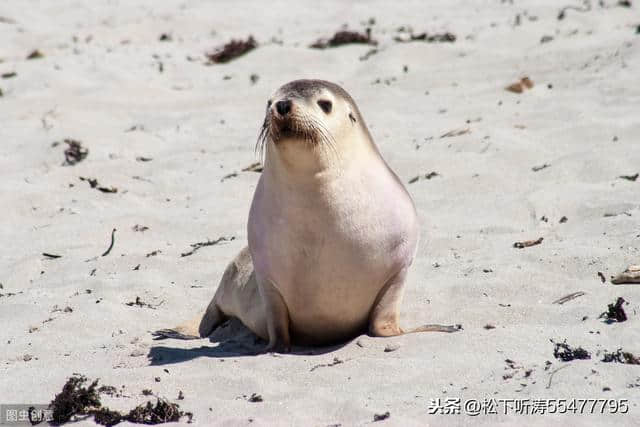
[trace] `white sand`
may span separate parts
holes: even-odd
[[[13,0],[0,2],[0,15],[16,22],[0,22],[0,73],[17,72],[16,78],[0,79],[0,201],[0,283],[0,307],[0,403],[48,403],[74,371],[124,389],[127,397],[102,399],[108,406],[125,411],[146,400],[142,388],[175,401],[180,389],[186,398],[178,402],[201,425],[364,425],[388,410],[391,416],[379,425],[551,425],[638,425],[640,421],[640,366],[601,362],[602,351],[621,348],[640,356],[640,286],[602,284],[596,272],[608,277],[640,260],[640,183],[617,178],[640,172],[640,64],[639,5],[566,12],[565,20],[557,20],[559,2],[359,2],[352,4],[334,1],[295,3],[177,1],[43,2]],[[355,97],[383,154],[405,183],[415,176],[436,170],[441,176],[408,184],[423,223],[420,249],[411,274],[403,307],[403,324],[461,323],[465,330],[456,334],[420,334],[387,339],[360,337],[338,348],[301,350],[298,354],[241,356],[254,338],[236,323],[216,334],[221,341],[152,341],[149,331],[177,324],[208,304],[226,263],[246,244],[246,217],[258,174],[240,170],[256,161],[253,149],[268,95],[282,83],[307,76],[340,82]],[[537,415],[429,415],[430,400],[435,399],[629,399],[629,414]],[[360,31],[371,16],[379,52],[365,61],[359,60],[371,47],[354,45],[322,51],[306,48],[316,39],[333,34],[344,23]],[[260,48],[226,65],[204,66],[203,53],[232,39],[254,34]],[[394,43],[399,26],[411,26],[415,33],[450,31],[458,36],[455,43]],[[554,358],[552,339],[590,350],[593,359],[562,362]],[[91,152],[76,166],[63,166],[64,137],[79,139]],[[627,322],[607,324],[597,318],[619,296],[626,298]],[[233,242],[203,248],[190,257],[180,257],[194,242],[234,236]],[[536,85],[518,96],[503,89],[526,74]],[[78,177],[98,178],[100,185],[118,187],[116,195],[98,192]],[[514,250],[513,242],[544,237],[542,245]],[[561,306],[551,302],[576,290],[587,294]],[[103,258],[112,228],[117,228],[113,250]],[[124,305],[138,298],[157,307],[153,309]],[[448,131],[469,128],[470,133],[440,139]],[[24,60],[34,48],[45,54],[43,59]],[[264,402],[250,403],[242,395],[260,394]],[[331,363],[336,357],[345,363],[310,370],[316,365]],[[171,33],[173,41],[159,42],[160,33]],[[62,259],[45,259],[41,252],[60,254]],[[150,228],[143,233],[131,230],[136,223]],[[51,313],[56,306],[74,311]],[[531,167],[550,164],[536,173]],[[546,34],[555,40],[539,43]]]

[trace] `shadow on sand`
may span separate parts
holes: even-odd
[[[231,357],[254,356],[260,354],[267,343],[249,330],[238,319],[230,319],[214,331],[208,338],[209,342],[216,345],[210,346],[204,345],[190,348],[172,347],[159,345],[151,347],[147,356],[152,366],[180,363],[201,357],[226,358]],[[305,347],[293,346],[289,354],[304,355],[318,355],[333,352],[347,344],[342,343],[337,345],[322,347]],[[195,339],[181,342],[195,342]]]

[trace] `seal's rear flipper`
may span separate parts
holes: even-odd
[[[200,336],[186,335],[174,329],[163,329],[152,332],[152,336],[153,336],[155,340],[159,340],[171,338],[172,339],[180,339],[187,340],[196,339],[200,339]]]
[[[203,315],[202,313],[186,322],[173,328],[167,329],[163,329],[152,332],[152,336],[157,340],[170,338],[175,339],[189,340],[194,339],[200,339],[201,337],[198,330]],[[206,316],[205,312],[204,316]]]
[[[200,321],[198,322],[197,335],[202,338],[208,337],[218,326],[224,322],[227,318],[218,307],[216,303],[214,298],[210,303]]]
[[[462,325],[459,324],[453,325],[426,324],[428,325],[424,325],[404,331],[404,333],[430,332],[441,332],[450,333],[457,332],[463,330]]]

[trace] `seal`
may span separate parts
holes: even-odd
[[[344,341],[366,331],[373,336],[388,337],[414,332],[455,332],[461,327],[432,324],[405,330],[398,324],[398,315],[408,271],[415,256],[419,235],[419,225],[413,201],[398,177],[385,162],[371,136],[355,102],[345,90],[331,82],[319,80],[295,80],[279,88],[268,101],[264,121],[256,147],[264,159],[264,167],[253,197],[248,220],[248,244],[226,268],[215,295],[204,313],[176,328],[156,332],[156,336],[180,338],[206,337],[228,317],[236,317],[248,328],[267,342],[266,351],[288,351],[292,343],[303,345],[324,345]]]

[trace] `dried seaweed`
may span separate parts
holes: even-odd
[[[233,39],[222,47],[217,49],[212,53],[205,54],[210,64],[226,63],[249,52],[257,47],[257,41],[250,35],[246,41]]]
[[[371,28],[367,28],[364,33],[360,33],[353,31],[343,30],[336,32],[330,39],[318,39],[317,41],[310,45],[311,48],[320,49],[332,48],[348,44],[362,44],[377,45],[377,41],[371,38]]]
[[[438,172],[433,171],[431,172],[423,175],[419,175],[412,178],[407,183],[411,184],[423,179],[426,180],[430,180],[435,177],[440,176]]]
[[[613,362],[618,363],[629,364],[640,365],[640,358],[636,357],[631,353],[622,351],[622,349],[618,349],[615,353],[605,351],[603,355],[602,362],[608,363]]]
[[[92,409],[100,408],[101,406],[99,395],[96,389],[99,380],[94,381],[87,387],[83,386],[87,381],[87,377],[80,375],[73,375],[65,384],[61,392],[57,394],[49,406],[53,411],[52,415],[54,423],[60,424],[68,422],[73,415],[88,415]]]
[[[540,236],[540,238],[534,240],[530,240],[515,242],[513,245],[514,248],[518,248],[521,249],[541,244],[544,238]]]
[[[232,236],[231,238],[221,237],[215,240],[208,240],[204,242],[200,242],[193,244],[191,244],[192,250],[184,253],[181,253],[181,257],[184,257],[192,255],[197,251],[203,247],[216,245],[221,242],[230,241],[234,240],[236,238]]]
[[[618,177],[629,181],[634,182],[640,177],[640,173],[637,173],[633,175],[622,175]]]
[[[34,50],[26,57],[27,60],[38,59],[43,58],[44,56],[38,49]]]
[[[72,166],[80,162],[85,159],[88,155],[89,151],[87,148],[83,147],[81,142],[77,140],[67,138],[62,141],[68,145],[64,152],[65,158],[64,166]]]
[[[83,386],[87,381],[86,377],[77,374],[69,378],[62,391],[56,396],[49,406],[52,410],[53,424],[62,424],[70,421],[75,416],[93,416],[96,423],[107,426],[115,425],[123,421],[147,425],[178,421],[184,416],[188,417],[188,422],[192,421],[193,413],[181,411],[178,404],[173,403],[158,397],[154,406],[150,401],[133,409],[126,415],[102,406],[99,394],[103,393],[113,395],[116,387],[108,386],[103,386],[96,390],[98,380],[93,381],[88,387]]]
[[[625,301],[622,297],[618,297],[615,303],[608,304],[608,310],[600,315],[599,318],[604,318],[606,323],[623,322],[627,320],[627,316],[623,308]]]
[[[556,359],[559,359],[565,362],[570,361],[577,359],[591,359],[591,354],[586,350],[581,347],[575,347],[573,348],[567,344],[566,340],[562,343],[556,343],[552,341],[555,346],[553,354]]]
[[[424,31],[423,33],[417,34],[410,33],[408,37],[404,38],[399,36],[394,37],[394,41],[402,43],[406,43],[410,42],[421,41],[429,43],[442,43],[446,42],[451,43],[455,42],[457,38],[453,33],[448,32],[430,35]]]

